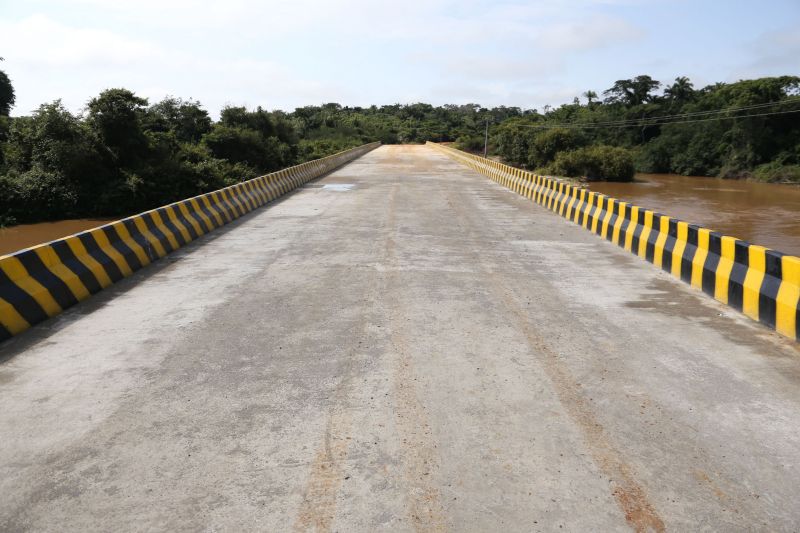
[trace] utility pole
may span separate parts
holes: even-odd
[[[486,121],[485,132],[485,139],[484,152],[483,157],[486,158],[488,153],[488,134],[489,120],[487,117]]]

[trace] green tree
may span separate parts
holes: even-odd
[[[77,177],[86,170],[87,161],[91,158],[93,148],[88,130],[79,118],[69,112],[59,100],[55,102],[41,105],[30,117],[21,117],[13,121],[7,148],[9,165],[23,173],[33,167],[39,167],[49,171]]]
[[[63,107],[60,101],[40,106],[30,117],[17,118],[13,121],[6,148],[9,170],[7,175],[13,184],[13,192],[15,196],[14,217],[21,222],[53,217],[61,218],[81,213],[80,197],[83,190],[89,190],[92,196],[101,192],[85,183],[93,176],[102,173],[96,153],[88,130],[80,120]]]
[[[637,106],[648,102],[652,102],[654,98],[652,92],[660,87],[661,83],[653,79],[649,75],[640,75],[632,79],[617,80],[612,87],[603,92],[606,97],[605,102],[611,104],[620,103],[627,106]]]
[[[676,78],[673,84],[665,89],[664,94],[669,101],[679,103],[684,103],[692,99],[694,95],[694,88],[689,78],[682,76]]]
[[[173,132],[179,141],[194,143],[198,142],[202,136],[211,130],[212,122],[206,110],[201,107],[199,102],[172,97],[168,97],[151,106],[147,111],[145,125],[148,130],[160,132]]]
[[[0,116],[8,116],[15,102],[15,94],[13,86],[10,79],[4,71],[0,70]],[[0,61],[4,60],[0,57]]]
[[[147,146],[147,139],[145,135],[142,120],[146,112],[147,100],[136,96],[133,92],[126,89],[110,89],[103,92],[88,103],[88,123],[98,136],[100,141],[121,165],[136,164],[144,157]]]
[[[216,125],[212,131],[203,138],[204,143],[215,157],[246,165],[260,173],[266,172],[288,166],[293,156],[291,147],[279,140],[277,136],[264,137],[261,133],[253,129],[223,125]]]
[[[560,152],[572,150],[581,146],[584,142],[582,135],[576,129],[554,128],[537,132],[529,146],[527,165],[531,168],[537,168],[546,166],[553,161]]]

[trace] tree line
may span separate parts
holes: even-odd
[[[646,74],[630,79],[620,80],[602,93],[602,100],[594,90],[583,93],[585,103],[578,98],[556,109],[545,108],[543,112],[533,111],[505,121],[497,126],[492,137],[496,153],[510,163],[552,174],[602,179],[631,180],[635,171],[730,178],[751,178],[773,182],[800,182],[800,112],[800,78],[793,76],[772,77],[728,83],[719,83],[696,90],[689,78],[680,77],[666,87]]]
[[[377,140],[387,143],[419,143],[428,140],[447,141],[480,127],[485,113],[493,113],[499,121],[520,111],[502,108],[487,110],[474,105],[435,107],[425,104],[355,107],[344,107],[335,103],[298,108],[292,113],[235,107],[222,108],[219,120],[213,121],[199,102],[170,97],[152,104],[127,89],[108,89],[88,102],[83,113],[73,114],[59,100],[42,105],[28,116],[7,117],[15,99],[11,89],[0,103],[0,225],[84,217],[111,217],[127,215],[213,190],[312,159]]]
[[[82,217],[111,217],[127,215],[239,182],[265,173],[377,140],[388,143],[454,142],[460,148],[477,152],[483,149],[485,124],[490,123],[490,152],[509,163],[545,173],[599,179],[628,180],[637,171],[758,178],[770,181],[800,180],[800,129],[798,115],[776,114],[745,118],[701,113],[742,107],[768,112],[790,109],[800,85],[798,77],[765,78],[695,89],[687,78],[680,78],[660,92],[661,84],[648,76],[618,81],[600,97],[590,90],[583,97],[556,109],[526,110],[516,107],[485,108],[475,104],[434,106],[424,103],[349,108],[335,103],[297,108],[292,112],[226,107],[215,122],[198,101],[169,97],[153,104],[127,89],[109,89],[89,100],[81,114],[72,113],[59,101],[43,104],[28,116],[8,117],[16,99],[10,79],[0,70],[0,225]],[[682,117],[715,119],[679,122]]]

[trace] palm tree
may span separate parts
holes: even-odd
[[[682,76],[675,79],[675,82],[669,87],[665,89],[664,94],[668,99],[675,102],[682,103],[690,99],[694,94],[694,88],[689,78]]]
[[[597,93],[591,90],[588,90],[582,94],[587,100],[588,104],[589,105],[587,106],[591,108],[594,102],[598,97]]]

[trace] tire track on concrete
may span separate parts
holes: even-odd
[[[355,395],[355,379],[358,369],[356,364],[362,355],[361,351],[367,346],[378,344],[365,342],[370,336],[369,328],[376,317],[365,309],[353,335],[351,344],[340,372],[341,378],[333,393],[324,435],[312,463],[304,494],[293,529],[298,533],[311,530],[321,532],[331,531],[337,508],[337,499],[345,474],[344,469],[352,442],[353,422],[348,404]],[[370,275],[364,295],[363,302],[374,302],[378,300],[381,274],[367,270]],[[357,206],[364,201],[364,195],[360,195],[354,207],[355,212],[363,212]]]
[[[389,305],[390,343],[395,356],[394,383],[393,391],[396,408],[396,420],[403,457],[404,474],[407,485],[407,499],[409,518],[414,529],[419,532],[443,532],[448,530],[440,489],[433,483],[433,472],[439,469],[438,449],[432,435],[430,422],[415,390],[414,365],[405,324],[407,313],[400,299],[394,299]],[[397,232],[396,211],[396,196],[399,185],[394,185],[391,190],[388,209],[388,234],[385,245],[386,251],[387,274],[384,295],[402,294],[401,281],[398,276],[399,267],[394,236]]]
[[[344,475],[343,466],[348,454],[352,430],[352,419],[348,411],[342,404],[350,395],[352,389],[354,358],[351,353],[343,370],[343,377],[336,389],[323,440],[316,454],[310,470],[309,477],[302,502],[294,526],[294,531],[312,531],[329,532],[336,513],[336,500]]]
[[[584,436],[584,441],[595,463],[612,482],[612,493],[630,526],[638,532],[654,531],[658,532],[665,531],[665,525],[649,499],[643,486],[637,481],[634,471],[625,461],[622,454],[615,448],[605,430],[599,422],[567,365],[560,360],[558,354],[531,324],[527,314],[514,297],[513,292],[485,261],[482,254],[472,249],[468,252],[473,256],[474,264],[483,271],[488,287],[508,311],[508,315],[524,335],[532,354],[536,356],[553,385],[560,402]],[[471,240],[477,240],[476,229],[478,225],[474,218],[477,209],[467,209],[464,204],[472,203],[469,194],[459,193],[457,198],[452,190],[447,192],[449,204],[456,216],[455,222]]]

